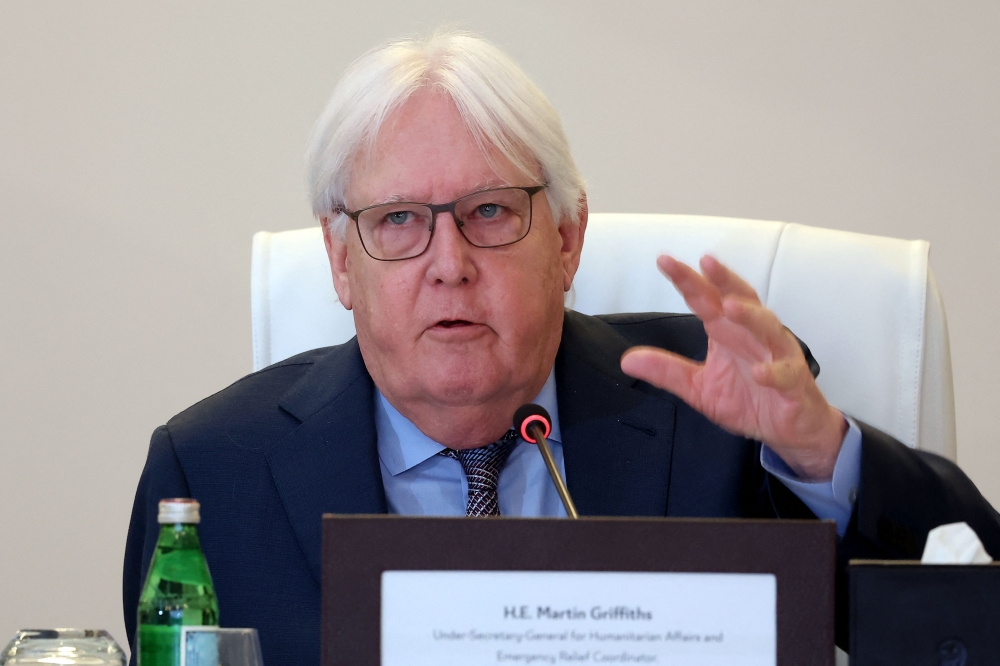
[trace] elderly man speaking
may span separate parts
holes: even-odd
[[[137,597],[156,541],[156,503],[163,497],[191,496],[203,503],[202,543],[211,568],[225,625],[258,627],[268,665],[318,663],[321,513],[543,516],[565,515],[538,451],[509,430],[513,412],[525,402],[538,402],[553,415],[552,448],[582,515],[828,518],[837,521],[839,558],[917,556],[929,528],[964,519],[978,532],[992,555],[1000,557],[1000,518],[957,467],[934,455],[913,451],[829,405],[814,381],[817,363],[741,278],[709,256],[695,270],[664,255],[657,264],[695,313],[587,316],[564,309],[564,293],[572,286],[587,228],[586,196],[556,111],[522,71],[498,49],[473,35],[441,32],[427,40],[395,42],[361,57],[343,76],[316,128],[308,160],[314,214],[321,220],[335,288],[342,304],[353,311],[358,337],[340,346],[313,350],[261,370],[181,413],[155,432],[137,492],[125,556],[124,607],[130,642],[134,643]]]

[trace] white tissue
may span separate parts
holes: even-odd
[[[965,522],[940,525],[929,532],[921,561],[924,564],[986,564],[993,561],[986,551],[973,529]]]

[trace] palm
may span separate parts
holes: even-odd
[[[764,307],[751,287],[710,256],[701,261],[704,276],[665,256],[657,263],[682,294],[694,314],[703,321],[709,340],[707,357],[701,364],[663,350],[652,348],[634,348],[622,358],[623,371],[672,392],[715,423],[731,432],[766,442],[790,464],[808,476],[823,475],[836,457],[832,441],[839,452],[843,418],[828,405],[815,383],[800,347],[792,334],[785,329],[775,315]]]
[[[754,361],[749,360],[745,349],[739,349],[740,345],[719,341],[727,336],[716,330],[726,326],[727,321],[706,326],[709,337],[708,353],[705,362],[691,374],[691,388],[685,397],[694,408],[701,412],[711,420],[729,431],[765,441],[783,440],[782,416],[794,408],[794,403],[776,389],[759,383],[753,376]],[[770,360],[765,356],[759,360],[765,363]]]

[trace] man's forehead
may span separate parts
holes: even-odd
[[[481,144],[475,137],[452,100],[445,95],[428,91],[417,93],[386,120],[370,150],[360,152],[355,158],[348,190],[348,204],[357,207],[404,201],[443,203],[480,190],[506,186],[520,186],[533,184],[527,176],[498,150]]]
[[[499,174],[492,170],[478,169],[473,165],[466,169],[454,168],[458,165],[428,163],[421,168],[376,162],[355,171],[347,192],[349,204],[365,207],[378,204],[399,202],[444,203],[481,190],[520,184],[515,177]]]
[[[434,200],[434,193],[431,188],[412,188],[405,191],[405,186],[401,185],[400,190],[381,197],[376,196],[366,206],[405,202],[416,203],[431,203],[438,204],[447,202]],[[501,187],[515,186],[515,184],[499,178],[489,178],[476,185],[472,186],[466,191],[456,194],[453,199],[460,198],[468,194]],[[391,185],[386,189],[392,189]]]

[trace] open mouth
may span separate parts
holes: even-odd
[[[453,328],[466,326],[470,326],[475,325],[471,322],[466,320],[457,319],[459,320],[442,320],[435,325],[444,328]]]

